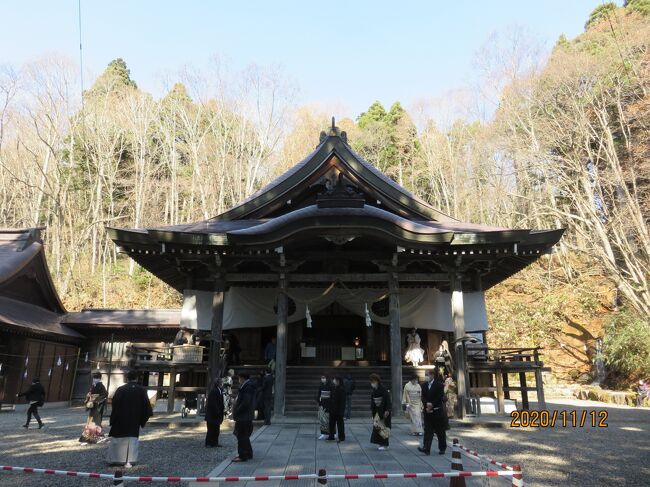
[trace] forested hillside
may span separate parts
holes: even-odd
[[[573,379],[590,371],[597,339],[603,336],[612,379],[624,383],[650,373],[650,55],[650,1],[631,0],[623,7],[605,3],[589,16],[584,33],[572,40],[562,36],[542,63],[527,40],[515,32],[492,39],[481,57],[483,99],[497,107],[486,116],[473,111],[470,103],[446,121],[423,105],[405,108],[398,102],[387,108],[376,102],[356,119],[338,120],[354,148],[385,173],[447,214],[466,221],[516,228],[568,228],[556,253],[489,292],[490,342],[496,346],[543,345],[558,378]],[[234,74],[221,65],[205,75],[187,73],[159,99],[139,89],[123,59],[113,61],[80,100],[74,64],[66,59],[46,58],[21,67],[0,66],[0,227],[45,226],[49,265],[68,310],[90,307],[178,307],[181,297],[118,253],[107,237],[104,226],[151,227],[195,221],[219,214],[310,153],[332,114],[296,105],[296,88],[280,71],[255,67]]]

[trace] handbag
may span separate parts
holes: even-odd
[[[391,429],[387,427],[384,421],[380,418],[378,414],[375,414],[373,426],[381,438],[386,439],[390,439]]]
[[[94,407],[94,403],[93,401],[89,401],[85,403],[87,404],[85,405],[87,409],[92,409]]]

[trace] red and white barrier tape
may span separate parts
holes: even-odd
[[[459,448],[471,456],[480,459],[484,460],[493,465],[495,465],[501,468],[504,468],[512,472],[513,467],[501,462],[499,462],[485,455],[479,454],[477,451],[468,449],[459,443]]]
[[[479,477],[512,476],[516,473],[512,471],[479,471],[475,472],[469,471],[440,472],[422,473],[393,473],[371,474],[329,474],[320,476],[316,474],[284,475],[268,476],[192,477],[170,476],[117,476],[113,474],[106,474],[70,471],[25,467],[0,466],[0,471],[10,471],[22,473],[56,475],[114,480],[146,482],[228,482],[251,481],[292,480],[303,480],[307,479],[320,480],[345,480],[368,479],[411,478],[436,478],[467,477],[474,476]]]

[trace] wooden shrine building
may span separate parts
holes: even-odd
[[[45,389],[47,402],[68,403],[71,398],[79,349],[83,336],[67,326],[62,322],[66,312],[53,284],[46,261],[40,228],[17,230],[0,230],[0,406],[13,408],[16,402],[25,403],[25,399],[17,400],[16,394],[26,390],[34,378],[39,378]]]
[[[481,340],[488,325],[483,292],[553,250],[564,230],[507,229],[461,222],[433,208],[376,169],[352,150],[345,135],[333,123],[313,152],[275,180],[233,208],[210,219],[190,224],[143,229],[108,228],[110,236],[124,253],[184,295],[180,326],[210,331],[213,342],[219,342],[224,331],[237,335],[242,349],[242,360],[261,363],[264,343],[277,336],[275,414],[283,415],[289,402],[285,395],[289,371],[313,365],[384,367],[390,372],[390,389],[401,395],[405,329],[418,328],[429,358],[442,340],[449,340],[457,363],[459,402],[467,397],[464,344],[470,335]],[[218,374],[217,354],[211,354],[210,376]]]

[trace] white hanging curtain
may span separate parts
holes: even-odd
[[[366,317],[366,303],[371,321],[382,324],[389,324],[389,316],[377,316],[372,309],[372,304],[380,300],[387,295],[386,290],[369,288],[351,289],[331,285],[326,288],[291,288],[287,296],[295,302],[295,310],[287,317],[290,324],[307,318],[307,306],[311,317],[331,304],[337,302],[351,313],[362,317]],[[271,326],[277,326],[277,317],[274,308],[277,297],[277,290],[273,288],[256,288],[232,287],[225,293],[223,329],[232,329]],[[450,332],[454,329],[451,317],[451,298],[449,293],[443,293],[435,289],[421,288],[403,288],[399,290],[400,308],[400,325],[404,328],[430,329]],[[466,330],[470,332],[486,331],[488,326],[485,304],[484,293],[463,293]]]

